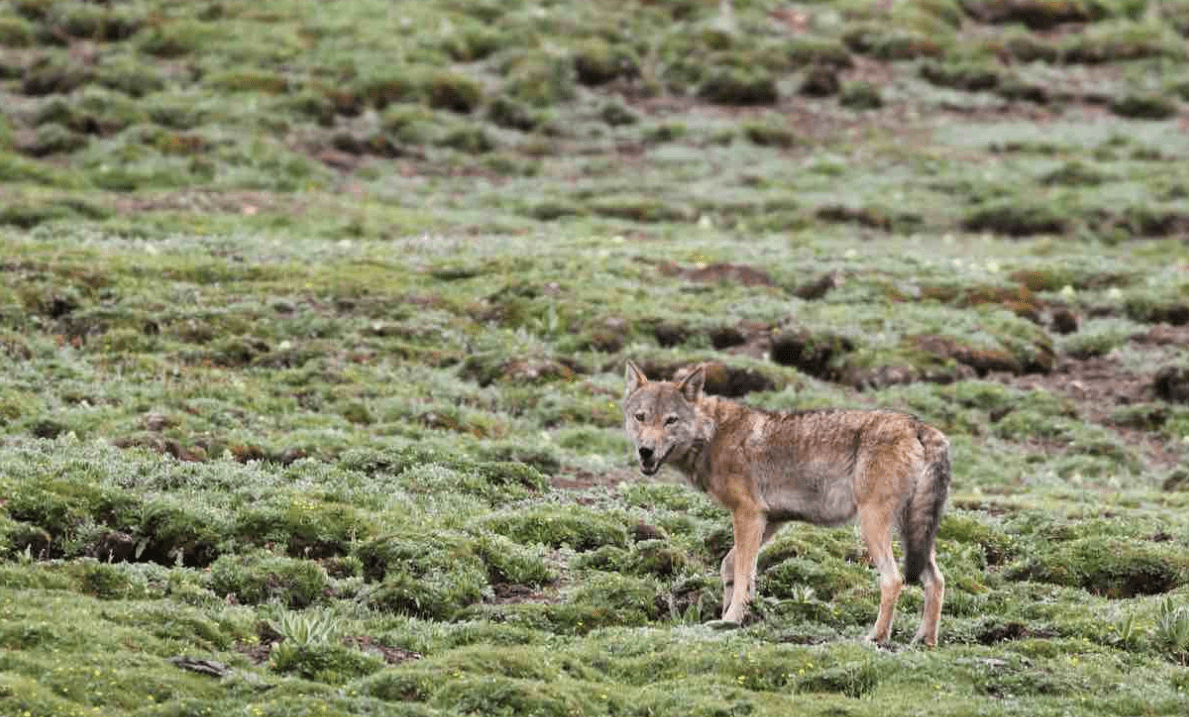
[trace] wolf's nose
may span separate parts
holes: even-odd
[[[639,455],[641,459],[646,461],[651,459],[654,453],[653,448],[643,447],[639,447]]]

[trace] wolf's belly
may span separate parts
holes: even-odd
[[[813,489],[781,489],[778,485],[774,491],[770,489],[764,497],[768,508],[768,519],[774,521],[799,521],[822,525],[837,525],[847,523],[855,518],[857,511],[853,487],[844,483],[837,482],[831,485],[823,486]]]

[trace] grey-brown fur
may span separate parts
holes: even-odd
[[[880,575],[881,599],[879,615],[869,638],[883,644],[889,637],[894,607],[903,583],[892,554],[891,530],[899,528],[905,547],[905,575],[911,581],[920,581],[925,589],[924,619],[915,639],[935,645],[945,581],[936,566],[934,544],[950,481],[948,443],[943,433],[908,414],[888,411],[830,410],[783,413],[765,411],[702,393],[703,367],[696,367],[677,382],[650,381],[629,361],[626,372],[625,427],[643,474],[654,475],[666,462],[679,470],[691,484],[712,496],[732,512],[736,543],[722,562],[724,620],[742,623],[755,592],[756,558],[760,547],[788,520],[835,526],[858,518],[865,544]]]

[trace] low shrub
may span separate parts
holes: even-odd
[[[930,61],[921,65],[920,72],[921,77],[935,85],[969,91],[982,91],[994,89],[1000,83],[1001,71],[995,64],[988,62],[974,62],[946,63]]]
[[[523,103],[503,95],[499,95],[491,100],[486,113],[487,118],[498,126],[526,132],[535,129],[541,121],[539,116]]]
[[[24,72],[21,78],[20,89],[22,94],[34,96],[43,96],[69,93],[92,80],[93,71],[80,63],[55,56],[49,56],[34,61]]]
[[[668,613],[667,598],[659,583],[653,578],[599,572],[591,574],[578,585],[567,597],[566,606],[578,610],[575,614],[583,623],[583,628],[612,625],[640,626],[655,621]]]
[[[217,559],[210,567],[210,587],[216,594],[233,596],[239,603],[258,604],[276,601],[292,609],[304,608],[321,600],[330,585],[330,580],[325,570],[314,561],[297,559],[261,553],[243,555],[224,555]]]
[[[865,54],[884,61],[902,61],[923,58],[940,58],[946,54],[946,46],[942,38],[934,37],[924,31],[911,29],[891,27],[872,23],[858,23],[849,27],[843,34],[843,41],[850,50],[859,54]]]
[[[535,107],[549,106],[572,99],[575,94],[575,73],[572,61],[565,56],[535,51],[522,54],[511,61],[506,68],[503,92],[507,93],[511,98]]]
[[[1121,598],[1164,593],[1183,585],[1189,577],[1189,560],[1175,546],[1163,545],[1132,539],[1102,536],[1081,538],[1052,545],[1008,566],[1006,577],[1015,580],[1032,580],[1079,588],[1110,598]]]
[[[796,136],[787,124],[778,120],[779,119],[769,119],[744,122],[743,129],[743,135],[753,144],[764,147],[770,147],[789,148],[795,145],[797,140]]]
[[[483,97],[482,86],[471,77],[454,72],[440,71],[430,76],[427,82],[426,92],[430,106],[436,109],[443,109],[458,113],[469,113],[481,104]]]
[[[978,232],[989,232],[1017,237],[1045,234],[1064,234],[1070,227],[1069,220],[1050,205],[1033,203],[1018,199],[989,203],[971,210],[962,221],[962,228],[967,231]]]
[[[625,545],[628,534],[623,523],[603,513],[581,506],[539,505],[494,514],[480,519],[477,525],[524,545],[542,544],[553,547],[567,546],[579,551],[591,550],[604,545]]]
[[[341,685],[377,672],[386,666],[383,657],[339,644],[328,643],[299,645],[289,645],[289,639],[274,645],[269,656],[269,668],[280,674],[294,675],[309,680],[335,685]]]
[[[1060,47],[1061,60],[1066,63],[1100,64],[1111,62],[1161,58],[1177,61],[1184,61],[1187,55],[1184,40],[1166,26],[1147,22],[1115,21],[1095,25],[1080,33],[1073,34]]]
[[[1178,111],[1177,102],[1162,95],[1149,93],[1147,94],[1127,94],[1112,100],[1109,106],[1113,114],[1131,119],[1162,120],[1176,116]]]
[[[371,609],[432,620],[447,620],[452,618],[459,610],[480,600],[486,582],[482,574],[472,570],[456,570],[448,573],[416,576],[411,573],[389,573],[381,583],[369,589],[366,595],[366,603]]]
[[[352,506],[343,503],[318,501],[293,495],[280,497],[266,503],[255,505],[238,514],[233,531],[244,543],[259,545],[276,545],[292,557],[322,558],[349,554],[355,542],[368,540],[377,530],[376,525]]]
[[[774,104],[779,98],[775,79],[772,74],[762,68],[750,68],[730,66],[721,66],[712,69],[698,87],[697,92],[698,96],[710,102],[727,105],[765,105]]]
[[[574,49],[574,67],[578,81],[585,85],[595,86],[604,84],[621,77],[633,77],[639,73],[639,62],[631,48],[618,44],[614,45],[602,39],[591,39],[580,43]]]
[[[839,101],[842,106],[855,110],[870,110],[877,109],[883,106],[883,99],[877,87],[865,81],[844,82],[840,90]]]

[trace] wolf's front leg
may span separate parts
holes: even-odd
[[[731,603],[732,599],[734,583],[734,564],[735,548],[732,547],[721,562],[721,568],[720,573],[724,589],[722,605],[722,613],[726,613]]]
[[[733,584],[725,589],[729,594],[729,601],[723,616],[724,620],[737,623],[742,623],[747,614],[750,601],[755,596],[756,568],[756,561],[765,530],[765,515],[759,511],[741,508],[734,511],[734,546],[728,555],[728,559],[733,559]],[[724,594],[724,601],[727,601],[728,595]],[[724,573],[727,562],[724,558]]]

